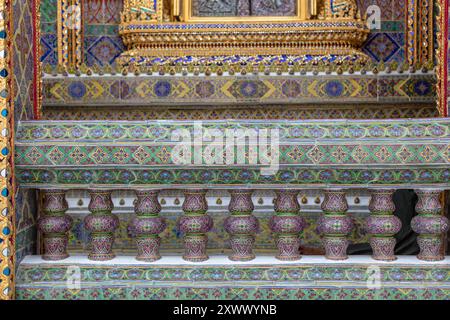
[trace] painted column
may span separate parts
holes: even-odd
[[[91,260],[96,260],[101,261],[113,259],[116,255],[112,252],[112,248],[114,241],[114,232],[117,228],[119,224],[119,218],[111,213],[114,207],[111,197],[112,191],[96,190],[89,190],[90,198],[90,202],[87,209],[92,213],[85,217],[84,222],[86,229],[91,232],[91,242],[90,240],[91,250],[87,257]]]
[[[159,235],[166,227],[165,220],[158,215],[161,210],[161,206],[158,200],[158,195],[159,191],[155,190],[136,190],[137,199],[134,208],[137,216],[132,219],[130,226],[136,235],[136,241],[138,253],[136,260],[151,262],[161,259],[159,251],[161,240]]]
[[[65,197],[65,190],[43,190],[43,216],[38,219],[38,227],[44,236],[44,253],[42,257],[45,260],[61,260],[70,256],[67,252],[68,238],[67,232],[71,229],[73,221],[71,217],[65,214],[68,208],[68,204]]]
[[[297,198],[299,191],[293,190],[281,190],[276,192],[274,207],[276,215],[272,216],[269,222],[269,226],[275,237],[276,245],[278,249],[277,259],[284,261],[292,261],[299,260],[301,257],[299,252],[300,244],[300,234],[303,230],[305,226],[305,221],[300,215],[299,217],[300,205]]]
[[[182,206],[184,214],[178,222],[179,230],[184,233],[184,241],[185,253],[182,258],[187,261],[198,262],[204,261],[209,258],[206,253],[206,248],[208,239],[207,232],[210,231],[213,226],[213,221],[211,217],[207,215],[208,206],[206,198],[207,190],[197,189],[199,190],[186,190],[184,202]]]
[[[232,253],[229,257],[230,260],[237,261],[249,261],[254,259],[255,255],[253,252],[253,248],[256,234],[259,228],[259,223],[256,217],[252,215],[254,208],[251,196],[252,196],[253,190],[230,190],[231,199],[228,207],[231,215],[225,219],[224,224],[225,229],[230,235],[230,242]]]
[[[447,218],[441,215],[442,209],[442,205],[440,201],[441,190],[424,190],[415,190],[418,197],[418,201],[415,208],[418,215],[412,219],[411,224],[413,231],[419,234],[417,240],[420,250],[418,255],[418,259],[426,261],[439,261],[444,259],[444,255],[441,251],[443,233],[448,231],[449,227],[449,222]]]
[[[319,230],[323,235],[323,243],[325,250],[325,258],[332,260],[344,260],[348,258],[347,253],[346,253],[349,243],[347,236],[352,230],[354,226],[351,218],[346,213],[348,209],[348,205],[345,194],[345,191],[340,189],[330,189],[325,191],[325,196],[321,206],[324,213],[319,220]]]
[[[393,201],[393,195],[396,190],[388,190],[371,190],[371,199],[369,205],[369,211],[371,212],[371,216],[367,218],[365,225],[366,232],[371,234],[370,243],[373,253],[372,258],[376,260],[389,261],[397,260],[394,254],[396,240],[393,236],[401,230],[401,220],[393,214],[395,210],[395,205]]]

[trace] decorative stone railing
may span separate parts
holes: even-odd
[[[266,189],[306,188],[392,188],[396,189],[415,188],[429,188],[446,189],[450,187],[450,119],[421,119],[413,120],[359,121],[310,121],[296,122],[274,121],[222,121],[186,122],[161,121],[147,122],[93,122],[73,121],[67,122],[45,121],[21,122],[16,137],[16,178],[21,187],[46,188],[79,188],[94,187],[119,189],[154,188],[209,188],[232,189],[239,187]],[[256,161],[227,162],[222,159],[211,166],[211,155],[195,160],[201,152],[190,145],[185,151],[191,153],[188,159],[174,161],[173,154],[181,148],[180,139],[184,131],[191,143],[202,132],[222,136],[239,131],[239,129],[258,135],[272,134],[270,145],[255,146],[251,155],[259,156]],[[212,148],[209,143],[205,142],[203,151]],[[275,152],[268,158],[269,146]],[[276,169],[271,175],[263,171]],[[220,146],[218,150],[223,152],[225,146]]]
[[[417,239],[420,250],[418,259],[425,261],[439,261],[444,260],[442,235],[449,229],[449,220],[441,215],[442,207],[440,200],[441,189],[416,189],[418,200],[416,207],[418,214],[411,221],[412,229],[419,234]],[[299,261],[300,236],[305,224],[298,199],[298,190],[285,189],[277,191],[274,203],[274,213],[269,223],[278,251],[276,258],[282,261]],[[374,260],[389,261],[397,260],[394,251],[396,243],[394,236],[401,228],[401,220],[394,215],[393,189],[372,189],[369,207],[370,215],[365,222],[365,229],[369,236]],[[323,236],[323,243],[326,258],[330,260],[347,260],[348,237],[354,227],[351,217],[347,215],[348,206],[345,189],[324,189],[325,196],[321,206],[323,213],[318,224],[318,230]],[[190,189],[185,191],[185,196],[182,208],[185,214],[179,218],[177,227],[184,235],[184,260],[192,262],[201,262],[209,259],[207,252],[208,233],[213,226],[213,220],[207,213],[206,189]],[[159,216],[161,206],[158,200],[159,189],[137,189],[137,198],[134,205],[136,216],[129,225],[136,235],[137,255],[136,260],[151,262],[161,259],[159,249],[161,242],[159,235],[166,227],[165,220]],[[225,221],[225,230],[229,234],[232,253],[228,258],[233,261],[249,261],[255,259],[253,248],[259,223],[257,218],[251,214],[254,208],[252,197],[253,189],[230,190],[231,199],[228,207],[230,215]],[[89,215],[84,218],[84,226],[91,234],[89,259],[97,261],[111,260],[116,256],[113,252],[114,232],[118,225],[118,217],[112,213],[114,208],[110,190],[90,189]],[[46,260],[61,260],[67,258],[67,232],[71,227],[72,219],[65,213],[68,208],[64,189],[43,189],[43,213],[38,222],[39,229],[43,233],[44,253],[42,257]]]
[[[374,260],[394,261],[395,234],[401,229],[400,220],[393,215],[395,208],[392,198],[395,189],[415,189],[419,199],[415,210],[419,213],[411,222],[412,229],[418,233],[419,259],[427,261],[443,260],[442,234],[448,230],[448,220],[442,215],[441,192],[450,189],[450,119],[423,119],[419,120],[297,122],[225,121],[185,122],[164,121],[154,122],[69,122],[34,121],[21,123],[17,132],[16,149],[16,175],[21,188],[40,188],[44,198],[43,214],[38,223],[44,237],[44,259],[57,260],[67,257],[67,233],[71,225],[71,218],[65,214],[68,207],[65,195],[66,189],[88,189],[90,194],[89,215],[84,218],[84,226],[91,234],[89,260],[108,260],[113,258],[114,231],[118,224],[111,195],[113,189],[136,189],[135,216],[129,226],[135,233],[139,260],[154,261],[159,259],[160,234],[167,226],[159,214],[161,207],[158,201],[158,191],[165,189],[183,189],[185,196],[178,228],[184,235],[185,260],[197,262],[207,260],[207,235],[214,223],[208,215],[207,189],[215,188],[229,190],[231,198],[229,205],[230,216],[225,222],[225,230],[229,235],[232,252],[229,258],[234,261],[247,261],[255,258],[253,247],[259,222],[252,214],[254,207],[251,197],[254,189],[276,189],[273,216],[269,223],[278,251],[276,258],[283,261],[299,259],[299,236],[304,227],[298,195],[300,189],[323,189],[325,196],[321,206],[323,214],[317,226],[322,235],[326,259],[347,260],[348,235],[354,227],[347,211],[346,188],[370,189],[372,196],[365,228],[369,234]],[[212,153],[224,155],[210,164]],[[231,153],[229,162],[219,163]],[[243,162],[239,162],[239,152],[243,152]],[[220,139],[233,143],[222,145]],[[174,156],[182,154],[185,162]]]

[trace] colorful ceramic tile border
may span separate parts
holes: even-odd
[[[30,187],[37,188],[51,188],[55,187],[69,189],[76,188],[80,189],[91,188],[125,189],[146,188],[180,189],[191,188],[222,188],[249,187],[263,189],[283,189],[288,188],[319,189],[336,187],[345,188],[366,188],[387,187],[400,189],[411,188],[431,188],[448,189],[450,173],[448,165],[443,168],[405,169],[283,169],[274,176],[261,175],[260,169],[159,169],[100,169],[96,168],[84,169],[16,169],[18,180],[24,188]]]
[[[22,122],[17,134],[17,154],[16,158],[17,178],[23,186],[47,186],[57,184],[75,187],[84,185],[131,186],[145,185],[186,186],[208,185],[227,186],[252,184],[266,187],[288,185],[316,186],[343,185],[357,187],[373,185],[408,186],[433,186],[447,188],[450,184],[450,120],[446,119],[429,119],[370,121],[366,120],[289,122],[283,121],[224,121],[182,122],[170,121],[128,122],[94,122],[74,121],[62,122],[46,121]],[[172,133],[184,130],[191,134],[200,128],[203,135],[212,130],[225,136],[225,130],[252,129],[259,133],[264,129],[276,129],[279,135],[279,170],[273,175],[264,174],[261,170],[263,163],[235,162],[236,164],[207,166],[206,159],[184,165],[173,162],[171,155],[180,142],[172,138]]]
[[[418,104],[394,104],[379,106],[375,105],[359,105],[357,109],[352,105],[336,105],[331,108],[327,106],[309,105],[245,106],[240,107],[232,106],[223,106],[211,108],[207,106],[191,108],[163,107],[154,107],[150,108],[142,107],[88,107],[46,107],[42,116],[42,120],[100,120],[104,119],[116,121],[169,120],[223,120],[227,119],[270,120],[342,119],[368,119],[417,118],[433,118],[438,116],[438,112],[434,103]]]
[[[40,264],[21,264],[18,271],[17,299],[86,299],[90,300],[101,299],[107,300],[112,299],[188,299],[192,300],[203,299],[252,299],[261,300],[322,299],[351,300],[360,299],[375,300],[382,299],[409,300],[416,299],[437,300],[450,298],[450,270],[448,265],[405,265],[395,264],[387,266],[374,263],[371,267],[378,272],[381,288],[369,288],[367,284],[373,274],[368,270],[369,264],[337,264],[333,265],[309,264],[243,266],[223,265],[212,266],[160,265],[153,266],[119,265],[92,266],[79,264],[71,266],[72,272],[68,272],[68,266],[55,263],[50,265]],[[67,288],[67,279],[71,276],[75,267],[79,272],[80,288]]]
[[[38,287],[18,287],[16,299],[21,300],[450,300],[450,289],[446,287],[434,287],[420,288],[395,286],[376,290],[364,288],[326,288],[304,287],[296,288],[273,285],[256,287],[244,286],[225,285],[204,286],[180,285],[172,286],[148,285],[144,285],[123,287],[111,285],[100,288],[92,287],[73,290],[46,285]]]
[[[341,141],[358,139],[375,141],[381,139],[403,140],[410,139],[439,139],[443,141],[450,139],[450,118],[436,118],[432,119],[403,119],[373,120],[337,120],[333,121],[321,120],[290,121],[276,120],[270,122],[259,120],[250,120],[242,121],[238,120],[180,121],[171,120],[151,121],[22,121],[19,126],[16,137],[18,145],[43,143],[70,142],[92,142],[99,143],[99,141],[112,142],[148,142],[152,143],[178,141],[172,139],[172,131],[181,129],[192,130],[200,128],[206,130],[219,130],[223,133],[226,129],[252,129],[256,130],[269,129],[278,129],[280,140],[299,140],[306,141],[310,140],[331,139],[333,143]]]
[[[208,266],[197,265],[193,266],[185,265],[164,265],[160,263],[145,265],[133,265],[133,257],[130,257],[130,265],[120,265],[108,264],[99,266],[91,265],[76,264],[80,269],[80,278],[81,282],[136,281],[190,281],[195,282],[248,281],[267,282],[278,281],[282,282],[311,281],[348,281],[365,282],[370,278],[371,274],[367,272],[368,267],[378,267],[380,274],[379,278],[384,284],[400,282],[406,283],[423,281],[444,284],[450,284],[450,266],[444,263],[429,265],[425,263],[412,265],[402,265],[394,262],[393,265],[380,264],[375,261],[359,264],[352,263],[336,264],[314,264],[310,263],[271,265],[270,264],[251,266],[220,265]],[[17,276],[18,284],[31,283],[35,284],[53,282],[66,282],[69,276],[66,269],[73,264],[59,264],[55,262],[50,264],[20,264]]]
[[[13,176],[13,151],[12,136],[14,131],[13,118],[13,98],[14,94],[10,76],[12,68],[11,50],[11,20],[13,7],[11,1],[5,1],[1,0],[0,3],[0,108],[0,127],[1,131],[0,144],[0,210],[0,299],[10,299],[14,297],[14,274],[15,254],[14,250],[15,232],[15,223],[13,195],[14,195]]]
[[[279,164],[284,167],[291,166],[300,167],[313,166],[317,167],[344,166],[348,167],[377,166],[388,167],[392,166],[419,167],[445,166],[450,164],[450,140],[443,138],[446,140],[433,142],[416,140],[403,142],[394,140],[386,142],[368,139],[365,141],[323,142],[319,140],[309,141],[281,141],[277,147],[279,152]],[[56,145],[52,142],[24,145],[19,141],[16,147],[16,168],[49,167],[87,167],[91,166],[106,167],[158,167],[164,168],[178,165],[172,158],[179,148],[179,142],[151,141],[120,143],[113,145],[109,142],[104,145],[97,143],[90,145],[82,145],[78,142],[61,145]],[[193,158],[194,152],[203,152],[204,156],[201,163],[195,163],[195,167],[208,166],[211,155],[207,153],[211,146],[205,143],[202,149],[195,149],[193,145],[190,149]],[[262,154],[262,147],[255,146],[258,155]],[[243,163],[242,168],[252,164]],[[190,162],[185,166],[192,166]],[[225,154],[221,159],[225,160]]]
[[[405,73],[394,75],[322,75],[312,76],[290,75],[270,76],[192,76],[188,77],[147,75],[135,76],[72,76],[45,76],[43,86],[43,106],[63,106],[125,105],[142,106],[155,105],[164,106],[168,105],[175,106],[185,105],[250,104],[264,103],[268,104],[287,103],[317,103],[319,98],[321,103],[385,103],[435,102],[435,76],[429,73]]]

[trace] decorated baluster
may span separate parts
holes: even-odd
[[[230,190],[231,198],[229,205],[230,216],[226,218],[224,223],[225,229],[230,235],[230,244],[233,253],[229,257],[229,259],[235,261],[247,261],[252,260],[256,257],[253,251],[253,247],[255,240],[255,236],[259,228],[259,224],[257,218],[252,215],[254,208],[251,196],[252,196],[253,190]]]
[[[325,255],[327,259],[336,260],[344,260],[348,258],[346,253],[349,243],[347,236],[352,230],[354,225],[352,219],[346,213],[348,209],[348,205],[344,190],[328,189],[330,190],[325,190],[325,196],[321,206],[324,214],[319,220],[319,230],[323,235],[323,242],[325,250]]]
[[[448,231],[449,227],[449,222],[447,218],[441,215],[442,207],[440,200],[440,195],[441,191],[437,190],[416,190],[418,201],[415,208],[418,215],[412,219],[411,224],[413,231],[419,234],[417,241],[420,248],[418,259],[428,261],[439,261],[444,259],[444,255],[441,251],[442,245],[442,237],[443,233]]]
[[[161,210],[161,206],[158,200],[158,195],[159,191],[155,190],[136,190],[137,199],[134,208],[137,216],[132,219],[130,226],[136,237],[136,241],[138,253],[136,259],[143,261],[152,262],[160,259],[159,249],[161,241],[159,235],[167,227],[164,219],[158,215]]]
[[[188,261],[197,262],[204,261],[208,259],[206,252],[207,240],[208,240],[207,233],[213,226],[213,221],[211,217],[206,214],[208,207],[206,196],[206,190],[185,190],[185,199],[182,206],[184,214],[179,220],[178,224],[179,230],[184,233],[184,240],[185,254],[183,255],[183,259]]]
[[[392,198],[395,190],[371,190],[371,199],[369,205],[371,216],[367,218],[365,225],[366,230],[371,236],[370,243],[373,253],[372,257],[376,260],[389,261],[397,260],[394,254],[396,240],[393,236],[401,230],[401,220],[393,214],[395,210],[395,205]]]
[[[91,232],[91,239],[90,243],[91,249],[88,258],[92,260],[96,260],[100,261],[113,259],[115,256],[112,251],[112,247],[114,242],[114,232],[117,228],[119,224],[119,219],[111,213],[114,207],[111,197],[111,191],[93,190],[89,190],[90,198],[90,202],[88,208],[91,213],[85,217],[84,222],[86,229]]]
[[[73,221],[71,217],[65,214],[68,208],[64,190],[43,190],[43,216],[38,219],[38,227],[44,236],[44,253],[42,257],[45,260],[61,260],[66,258],[70,255],[67,252],[68,237],[67,232],[71,229]]]
[[[304,219],[299,215],[300,207],[297,197],[299,192],[295,190],[283,190],[277,191],[274,205],[274,209],[276,213],[269,222],[269,226],[271,230],[275,235],[275,239],[278,250],[277,259],[284,261],[290,261],[299,260],[301,257],[299,252],[300,244],[300,234],[303,230],[305,225]]]

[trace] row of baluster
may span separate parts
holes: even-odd
[[[411,227],[418,235],[417,240],[420,248],[419,259],[427,261],[438,261],[444,259],[442,248],[442,236],[449,228],[448,219],[442,215],[442,205],[440,199],[441,190],[416,190],[418,201],[416,207],[417,215],[411,220]],[[276,258],[285,261],[294,261],[300,259],[300,236],[305,226],[305,221],[300,214],[299,190],[277,190],[274,202],[274,215],[270,218],[269,226],[274,235],[277,252]],[[393,200],[394,190],[371,190],[371,199],[369,205],[370,216],[365,220],[365,231],[370,234],[370,243],[373,253],[372,257],[377,260],[392,261],[396,259],[394,252],[396,241],[394,237],[402,227],[400,219],[394,215],[395,207]],[[347,214],[348,208],[345,190],[329,189],[324,191],[324,199],[321,206],[323,213],[319,220],[318,230],[323,236],[323,243],[326,258],[333,260],[347,260],[348,237],[354,227],[351,217]],[[231,254],[228,259],[235,261],[248,261],[256,258],[253,249],[259,225],[258,219],[253,215],[252,190],[230,190],[229,216],[226,218],[224,227],[230,238]],[[143,261],[152,262],[161,258],[159,250],[161,239],[158,235],[166,229],[165,219],[160,216],[161,206],[158,200],[159,190],[136,190],[135,215],[130,224],[130,228],[135,232],[138,253],[136,259]],[[208,206],[206,198],[207,190],[186,190],[182,208],[184,212],[178,222],[178,229],[184,233],[184,261],[200,262],[209,259],[206,250],[208,238],[207,234],[213,226],[213,219],[207,214]],[[64,190],[53,190],[43,190],[43,215],[39,218],[38,226],[43,235],[44,250],[43,259],[50,260],[59,260],[67,258],[68,231],[72,228],[72,218],[66,214],[68,207]],[[111,196],[112,191],[98,190],[89,190],[90,200],[88,208],[91,213],[84,218],[85,228],[91,233],[89,259],[94,260],[109,260],[114,258],[113,247],[115,231],[119,223],[118,217],[111,212],[114,208]]]

